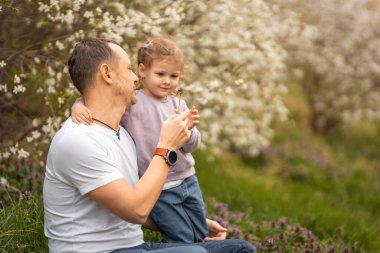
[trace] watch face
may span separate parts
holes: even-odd
[[[167,159],[170,165],[174,165],[176,163],[177,159],[177,153],[173,150],[169,150],[167,154]]]

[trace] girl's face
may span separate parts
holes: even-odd
[[[150,95],[157,98],[164,98],[172,94],[172,93],[176,88],[178,84],[180,76],[181,70],[181,66],[179,62],[174,59],[166,58],[166,59],[153,60],[151,67],[148,69],[142,64],[139,65],[139,74],[142,79],[145,92]]]

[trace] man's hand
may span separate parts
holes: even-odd
[[[226,228],[222,226],[217,222],[213,220],[207,219],[206,220],[210,233],[210,237],[206,237],[205,236],[204,241],[207,241],[222,240],[226,239],[227,235],[227,228]]]
[[[170,117],[162,124],[159,140],[157,147],[171,149],[176,150],[180,148],[187,141],[191,134],[191,132],[188,128],[188,124],[189,120],[186,113],[180,113],[182,114],[177,114]]]
[[[78,99],[73,105],[71,109],[71,117],[74,123],[79,124],[83,123],[83,124],[87,125],[91,125],[93,123],[92,116],[92,111],[85,106],[82,99]]]

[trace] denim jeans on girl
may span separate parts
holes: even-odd
[[[193,243],[198,242],[202,242],[205,237],[209,235],[208,227],[206,221],[206,217],[205,208],[202,196],[196,176],[194,175],[185,179],[179,186],[164,190],[162,192],[151,213],[151,217],[154,221],[163,237],[163,242]]]
[[[162,253],[255,253],[253,246],[246,241],[238,239],[229,239],[225,240],[196,243],[194,244],[172,243],[161,243],[147,242],[137,246],[129,248],[124,249],[120,249],[112,252],[113,253],[143,253],[147,252]]]

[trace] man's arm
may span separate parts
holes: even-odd
[[[158,229],[155,223],[151,218],[150,216],[149,216],[144,224],[142,224],[143,227],[154,231],[157,231]]]
[[[204,238],[204,241],[223,240],[226,239],[227,235],[227,228],[224,227],[220,225],[217,221],[209,219],[206,219],[207,224],[210,232],[210,237],[208,237]],[[152,230],[157,231],[157,227],[153,220],[149,217],[148,218],[144,224],[142,224],[144,228],[146,228]]]
[[[123,219],[133,223],[141,224],[145,223],[154,205],[160,194],[168,173],[169,167],[162,156],[154,156],[147,170],[143,176],[134,187],[130,186],[124,179],[120,179],[100,187],[88,193],[90,197],[109,210]],[[166,148],[176,150],[189,138],[190,132],[187,127],[188,120],[185,113],[181,114],[175,115],[165,121],[162,126],[159,141],[157,147]]]

